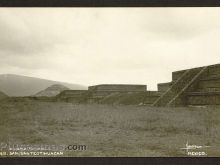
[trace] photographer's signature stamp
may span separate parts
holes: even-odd
[[[187,140],[186,147],[180,149],[186,150],[186,154],[189,156],[207,156],[207,153],[205,151],[201,151],[202,149],[210,147],[211,146],[206,146],[194,145],[190,145],[188,142]]]

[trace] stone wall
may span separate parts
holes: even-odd
[[[146,91],[148,92],[144,92],[146,93],[144,97],[144,102],[142,103],[149,105],[153,104],[162,94],[162,92],[154,91]]]
[[[59,101],[76,102],[80,102],[85,100],[88,98],[84,98],[87,96],[88,91],[86,90],[64,90],[66,91],[62,91],[58,96],[57,94],[56,99]]]
[[[172,83],[173,82],[168,82],[170,83],[160,83],[156,86],[158,86],[158,91],[161,92],[165,92],[166,91],[171,87]]]
[[[220,92],[192,92],[187,95],[187,104],[190,105],[220,105]]]
[[[203,75],[203,78],[207,78],[220,75],[220,64],[215,64],[217,65],[212,65],[208,66],[208,68],[206,74]],[[184,70],[183,70],[172,72],[172,81],[174,81],[178,79],[186,70],[190,70],[188,69]],[[191,68],[193,69],[197,69],[202,67],[197,67],[199,68]]]
[[[218,65],[213,65],[209,66],[208,71],[209,76],[213,76],[220,75],[220,64],[216,64]]]
[[[91,95],[91,98],[101,98],[109,95],[113,93],[119,93],[140,92],[145,92],[147,90],[147,86],[145,85],[135,85],[119,84],[100,84],[102,85],[90,86],[88,89]]]
[[[182,102],[185,105],[219,105],[220,103],[220,64],[215,64],[217,65],[212,65],[208,66],[204,73],[197,78],[187,89],[188,90],[184,91],[185,94],[181,98],[180,103]],[[184,78],[184,74],[186,74],[186,71],[191,71],[203,68],[201,67],[197,67],[199,68],[195,68],[184,70],[172,72],[172,82],[170,83],[164,83],[158,84],[158,91],[165,92],[170,88],[172,84],[176,84],[174,83],[180,78]],[[173,93],[174,97],[179,93]],[[183,89],[185,88],[184,84]],[[184,105],[182,104],[180,104],[180,105]]]
[[[69,97],[74,98],[81,97],[83,93],[84,95],[84,93],[88,91],[86,90],[64,90],[66,91],[62,91],[57,97],[62,98],[60,99],[65,98],[71,98]]]
[[[200,80],[198,84],[197,89],[196,91],[199,92],[199,91],[202,92],[210,92],[219,91],[220,93],[220,77],[218,78],[213,78]]]
[[[146,85],[142,85],[118,84],[100,84],[102,85],[89,86],[88,89],[88,98],[87,102],[90,103],[98,103],[103,99],[113,94],[126,94],[133,93],[146,92],[147,87]]]
[[[212,65],[208,67],[208,69],[207,74],[202,77],[198,83],[196,89],[190,92],[189,93],[187,96],[187,104],[190,105],[220,105],[220,65],[218,64],[216,65]]]
[[[145,85],[135,85],[119,84],[103,84],[101,85],[91,86],[87,89],[90,91],[92,90],[93,91],[103,91],[118,92],[143,92],[147,90],[147,86]]]
[[[115,92],[111,91],[92,91],[90,95],[91,98],[100,98],[110,95],[112,93],[118,93],[114,91]]]

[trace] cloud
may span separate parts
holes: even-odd
[[[68,18],[69,12],[57,12],[53,10],[48,9],[49,12],[46,11],[46,9],[32,9],[34,10],[28,9],[1,9],[0,20],[0,32],[1,36],[0,41],[0,47],[1,51],[12,53],[16,55],[31,55],[48,51],[52,50],[56,45],[63,44],[68,44],[68,42],[74,42],[71,37],[78,37],[77,30],[77,26],[73,26],[72,23],[74,21],[74,17]],[[67,17],[66,19],[65,14]]]
[[[147,10],[143,17],[143,23],[142,30],[147,32],[146,33],[146,37],[147,37],[153,40],[161,40],[161,41],[165,40],[169,42],[180,42],[183,40],[189,40],[204,34],[214,29],[219,27],[219,22],[214,20],[217,20],[220,15],[219,16],[219,11],[215,10],[213,11],[209,8],[204,9],[200,8],[166,8],[163,8],[159,9],[152,9],[148,12]]]
[[[155,89],[156,83],[170,81],[172,71],[216,63],[220,62],[218,45],[220,38],[220,21],[218,21],[220,14],[220,8],[6,8],[2,8],[0,14],[0,73],[9,73],[20,74],[84,84],[113,83],[136,83],[147,84]]]

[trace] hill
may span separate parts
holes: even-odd
[[[0,100],[1,100],[8,97],[7,95],[0,91]]]
[[[49,87],[44,90],[41,91],[34,95],[35,96],[39,96],[37,97],[41,96],[45,96],[50,97],[58,95],[59,93],[65,90],[69,90],[70,89],[62,85],[58,84],[55,84]]]
[[[37,78],[24,76],[17,75],[11,74],[4,74],[0,75],[0,90],[9,96],[28,96],[33,95],[42,90],[52,85],[56,84],[60,84],[65,86],[69,88],[69,89],[76,90],[87,89],[87,87],[82,85],[76,84],[72,84],[63,82],[55,81],[44,79]]]

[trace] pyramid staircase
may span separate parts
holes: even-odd
[[[208,67],[206,66],[207,67],[203,67],[192,69],[186,70],[178,79],[173,82],[172,86],[157,99],[152,105],[155,106],[168,106],[166,107],[172,106],[176,106],[179,104],[183,104],[181,99],[185,92],[189,90],[192,86],[196,84],[196,81],[200,78],[202,74],[206,72]]]

